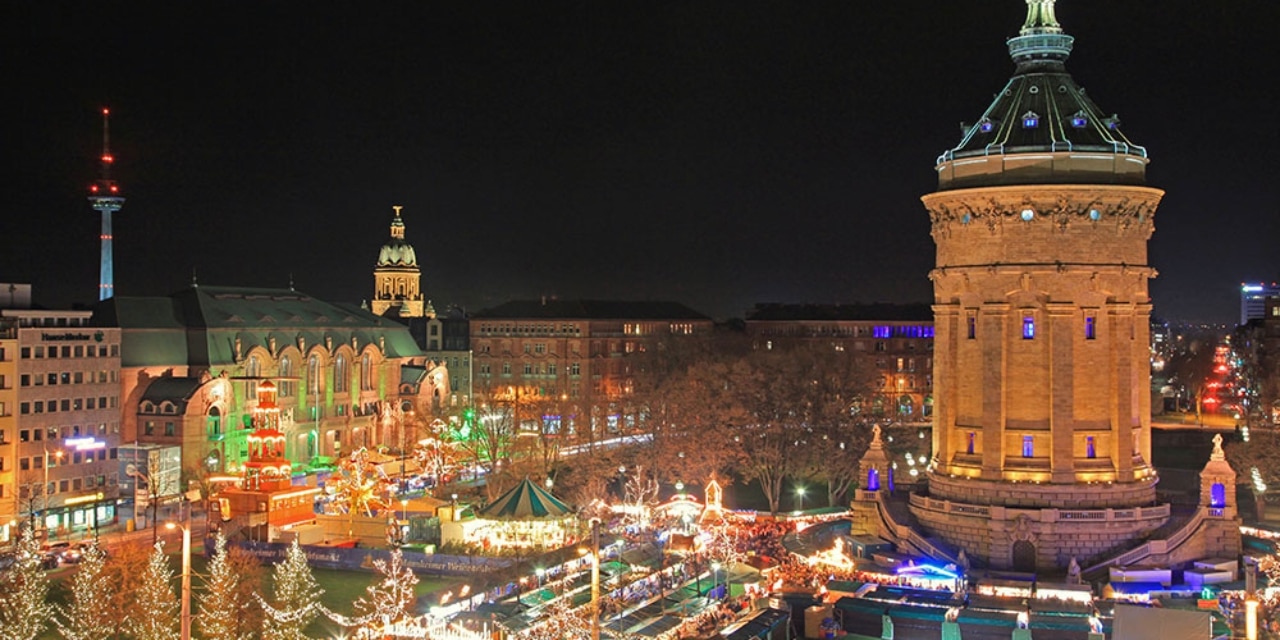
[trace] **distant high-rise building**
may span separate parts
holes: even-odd
[[[1257,282],[1255,283],[1241,283],[1240,324],[1245,325],[1251,320],[1264,318],[1266,305],[1266,299],[1270,297],[1280,297],[1280,284],[1276,283]]]
[[[104,300],[114,296],[113,244],[112,216],[122,208],[125,198],[120,195],[120,188],[117,182],[111,179],[110,171],[114,158],[109,148],[109,108],[103,108],[103,148],[100,160],[101,166],[101,176],[90,188],[89,200],[93,208],[101,214],[101,228],[100,241],[101,245],[100,266],[99,300]]]

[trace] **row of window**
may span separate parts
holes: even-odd
[[[154,421],[145,421],[143,427],[144,436],[153,436],[157,435],[157,423]],[[163,429],[163,436],[177,436],[175,422],[171,421],[165,421]]]
[[[581,331],[579,324],[563,323],[558,326],[554,323],[517,324],[503,323],[487,324],[489,323],[479,324],[478,330],[483,335],[488,335],[493,333],[502,334],[548,335],[555,334],[580,335]]]
[[[1024,315],[1022,319],[1021,337],[1025,340],[1031,340],[1036,338],[1037,329],[1035,315]],[[1096,317],[1091,315],[1085,317],[1083,332],[1085,340],[1096,340]],[[970,312],[966,319],[966,337],[971,340],[976,339],[977,331],[976,312]]]
[[[65,385],[73,384],[118,382],[118,370],[100,370],[96,371],[52,372],[41,374],[20,374],[20,387]]]
[[[277,375],[282,378],[278,385],[278,397],[291,397],[297,395],[297,385],[295,381],[288,379],[295,375],[293,360],[288,356],[283,356],[278,363]],[[333,374],[332,391],[336,393],[348,393],[351,385],[349,364],[345,355],[339,354],[333,358]],[[319,356],[311,355],[307,362],[307,384],[303,392],[317,396],[322,390],[320,385],[323,375]],[[368,353],[361,356],[359,385],[361,390],[370,391],[376,388],[376,370],[372,358]],[[257,356],[250,356],[245,364],[244,373],[246,377],[255,378],[263,376],[263,365]],[[248,391],[249,395],[256,393],[256,383],[251,382]]]
[[[883,388],[901,391],[913,390],[917,389],[917,378],[913,375],[908,376],[885,376]],[[925,387],[927,389],[932,388],[932,374],[924,375]]]
[[[917,351],[917,340],[878,340],[872,343],[872,349],[876,352],[888,352]],[[852,350],[858,352],[867,352],[867,343],[861,340],[852,341]],[[836,352],[846,352],[849,343],[840,342],[834,342],[832,346]],[[924,350],[933,351],[932,327],[930,327],[930,339],[924,342]],[[764,344],[764,350],[771,350],[775,347],[773,340],[766,340]]]
[[[109,477],[111,485],[118,483],[118,473],[113,473],[108,475],[100,474],[84,476],[80,478],[67,479],[56,481],[50,481],[46,487],[47,495],[55,495],[59,493],[76,492],[87,489],[107,486]],[[19,493],[21,499],[28,499],[39,495],[35,486],[23,485]],[[0,493],[1,498],[4,493]]]
[[[82,430],[81,425],[71,425],[59,427],[51,427],[35,429],[23,429],[19,431],[19,441],[23,443],[34,441],[39,442],[45,440],[52,441],[69,438],[90,437],[97,435],[108,435],[108,426],[105,422],[97,425],[85,425]],[[0,441],[4,441],[4,430],[0,430]]]
[[[117,459],[117,448],[106,450],[79,452],[74,452],[60,456],[48,455],[48,468],[54,468],[60,466],[87,464],[104,461],[110,459]],[[44,470],[45,455],[25,457],[18,458],[19,471]],[[0,471],[3,471],[3,458],[0,458]]]
[[[113,409],[117,408],[118,398],[114,396],[101,396],[96,398],[92,397],[43,401],[41,400],[21,402],[19,405],[20,409],[20,414],[24,415],[76,411],[82,410]]]
[[[119,344],[110,345],[67,345],[31,346],[21,347],[20,354],[21,359],[37,359],[112,357],[119,357]]]
[[[1034,437],[1029,435],[1022,436],[1022,457],[1027,458],[1035,457],[1035,452]],[[1085,450],[1086,458],[1092,459],[1096,458],[1096,441],[1095,436],[1085,436]],[[976,436],[976,432],[968,432],[966,438],[966,453],[971,455],[975,454]]]
[[[553,376],[558,375],[559,370],[556,362],[549,362],[544,366],[537,363],[524,363],[522,372],[526,375],[549,375]],[[568,374],[572,376],[577,376],[581,375],[581,367],[579,362],[573,362],[567,368]],[[483,375],[488,375],[492,373],[491,364],[486,362],[479,365],[479,373]],[[503,362],[501,368],[502,375],[510,375],[512,372],[512,362]]]

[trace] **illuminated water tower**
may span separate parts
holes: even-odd
[[[1148,280],[1156,275],[1148,263],[1147,248],[1162,190],[1146,186],[1147,151],[1124,136],[1118,117],[1102,110],[1064,68],[1074,43],[1057,22],[1053,0],[1027,0],[1027,17],[1018,35],[1006,42],[1016,71],[975,123],[965,125],[960,143],[937,159],[938,190],[923,197],[937,251],[932,278],[935,295],[935,424],[927,501],[913,501],[912,512],[928,532],[991,566],[1028,571],[1066,566],[1072,557],[1089,558],[1150,534],[1168,519],[1168,507],[1156,507],[1156,475],[1151,464]]]
[[[90,186],[89,200],[93,208],[101,214],[101,243],[100,266],[99,301],[114,297],[112,216],[122,208],[125,198],[120,195],[120,188],[117,182],[111,179],[110,172],[114,159],[109,147],[109,109],[104,107],[102,111],[103,123],[103,147],[100,160],[101,166],[101,177]]]

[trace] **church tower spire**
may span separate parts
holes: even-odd
[[[415,318],[424,316],[424,304],[420,286],[421,276],[414,249],[405,239],[405,225],[402,218],[402,205],[393,205],[394,216],[390,226],[390,239],[381,249],[374,269],[375,289],[370,305],[370,311],[379,316],[391,314],[398,317]]]

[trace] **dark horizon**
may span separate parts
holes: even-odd
[[[389,3],[355,10],[298,3],[266,5],[103,3],[74,7],[5,5],[0,14],[10,29],[5,76],[22,112],[4,122],[12,212],[0,224],[8,249],[0,257],[0,281],[33,283],[35,300],[51,308],[95,302],[99,220],[85,198],[97,173],[101,106],[111,106],[114,173],[128,201],[115,219],[115,284],[118,295],[162,295],[198,283],[297,289],[327,300],[356,303],[371,296],[373,263],[388,234],[392,205],[403,205],[407,239],[417,249],[424,291],[438,309],[457,304],[473,312],[510,300],[542,297],[678,301],[715,318],[742,317],[755,303],[929,303],[933,248],[920,196],[934,189],[933,159],[959,141],[959,121],[975,122],[1013,71],[1003,41],[1016,33],[1026,12],[1021,0],[861,6],[850,3],[480,3],[463,6]],[[1059,1],[1058,18],[1077,42],[1067,67],[1104,111],[1119,113],[1125,133],[1151,151],[1148,184],[1166,190],[1150,246],[1154,315],[1173,321],[1235,323],[1241,281],[1280,281],[1276,184],[1265,172],[1280,129],[1267,117],[1276,69],[1267,20],[1244,3],[1105,3],[1100,0]]]

